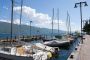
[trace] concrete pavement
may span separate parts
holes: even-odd
[[[77,60],[90,60],[90,35],[85,35],[84,38],[85,38],[84,42],[81,46],[79,53],[78,58]]]
[[[73,55],[73,58],[70,58],[69,56],[68,60],[90,60],[90,35],[85,35],[84,38],[86,39],[83,40],[83,44],[79,44],[79,46],[77,46],[77,50],[73,52],[72,52],[70,56]]]

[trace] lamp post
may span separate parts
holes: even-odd
[[[30,38],[31,36],[31,25],[32,21],[30,21]]]
[[[84,2],[75,3],[75,7],[73,8],[77,8],[78,4],[80,8],[80,12],[81,24],[81,36],[82,36],[82,4],[84,4],[84,6],[88,6],[86,1]],[[83,44],[83,40],[82,37],[81,37],[82,42]]]

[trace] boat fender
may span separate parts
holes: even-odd
[[[48,58],[51,58],[52,57],[52,53],[50,52],[48,52],[47,55]]]

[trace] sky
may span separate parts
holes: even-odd
[[[60,30],[64,30],[65,31],[67,30],[66,25],[67,12],[67,10],[70,16],[71,24],[71,30],[74,31],[80,31],[80,10],[79,6],[76,8],[74,8],[75,3],[81,2],[82,1],[86,1],[88,5],[89,6],[85,7],[84,6],[82,3],[83,8],[82,6],[82,13],[83,11],[82,17],[83,15],[83,20],[86,20],[90,18],[90,0],[23,0],[23,4],[22,9],[23,9],[22,14],[22,24],[29,25],[30,25],[30,21],[32,21],[31,25],[34,26],[42,28],[46,28],[51,29],[52,15],[52,10],[54,7],[54,27],[52,28],[57,29],[58,29],[58,25],[57,22],[58,24],[57,15],[57,10],[59,7],[59,21],[60,25],[59,23]],[[6,22],[10,23],[11,19],[11,0],[0,0],[0,21],[5,22]],[[20,16],[21,6],[20,8],[21,2],[20,4],[21,0],[14,0],[14,9],[13,7],[14,11],[14,16],[13,23],[16,24],[20,24]]]

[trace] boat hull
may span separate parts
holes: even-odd
[[[21,56],[11,55],[0,53],[0,59],[11,60],[34,60],[33,57],[27,57]]]
[[[58,47],[64,49],[68,49],[70,45],[70,43],[68,42],[64,42],[66,43],[62,43],[50,44],[44,44],[51,47]]]
[[[68,41],[67,43],[59,44],[45,44],[45,45],[53,47],[60,47],[65,46],[69,46],[69,45]]]

